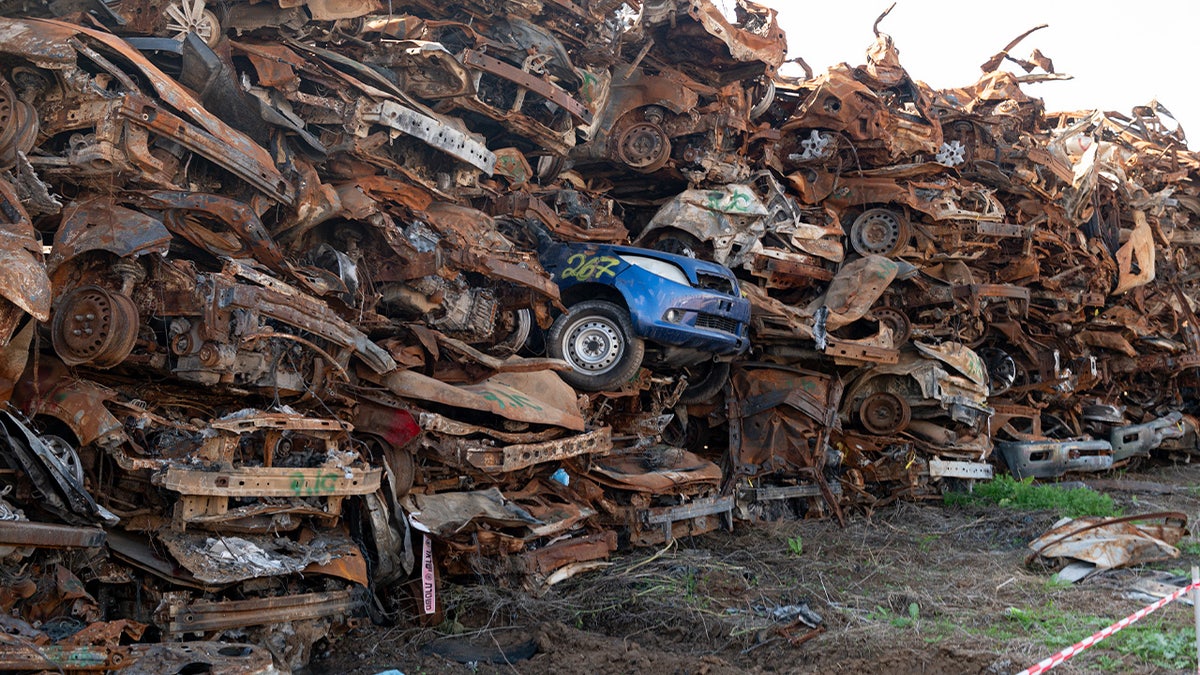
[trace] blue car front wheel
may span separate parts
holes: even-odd
[[[550,356],[566,360],[572,370],[559,373],[564,380],[576,388],[588,391],[603,391],[617,388],[634,377],[641,365],[645,350],[644,342],[634,335],[633,327],[627,312],[622,306],[603,300],[591,300],[574,305],[554,322],[548,334],[547,347]]]

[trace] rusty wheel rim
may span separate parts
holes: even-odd
[[[891,210],[882,208],[874,208],[864,212],[855,219],[851,227],[850,237],[852,246],[860,255],[890,255],[900,248],[905,242],[907,228],[901,216]]]
[[[864,427],[873,434],[882,435],[889,435],[897,433],[905,429],[911,420],[911,411],[907,403],[901,397],[889,392],[878,392],[865,398],[859,408],[859,415]]]
[[[652,172],[664,166],[670,155],[670,142],[661,128],[650,122],[640,122],[629,127],[621,135],[618,145],[618,153],[622,162],[634,169],[643,172]]]
[[[114,293],[97,286],[84,286],[70,292],[64,297],[55,313],[52,325],[52,343],[55,351],[66,365],[90,364],[99,368],[110,368],[120,363],[131,353],[137,337],[137,312],[132,300],[120,293]]]
[[[890,329],[893,337],[893,347],[897,348],[907,343],[911,336],[912,328],[911,323],[906,314],[900,310],[889,307],[876,308],[872,313],[876,321]]]

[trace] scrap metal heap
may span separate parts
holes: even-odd
[[[299,667],[322,641],[395,610],[436,615],[436,575],[486,573],[537,589],[577,573],[617,550],[710,531],[737,518],[811,517],[933,494],[1004,467],[1020,477],[1102,469],[1152,451],[1195,452],[1199,434],[1195,247],[1200,246],[1200,161],[1163,107],[1049,114],[1021,85],[1062,78],[1039,51],[1025,61],[1009,55],[1022,36],[984,64],[978,83],[938,92],[909,76],[879,24],[865,64],[792,80],[779,74],[787,44],[771,10],[740,0],[724,11],[708,0],[454,2],[347,0],[206,4],[201,0],[7,4],[0,25],[0,389],[6,451],[0,453],[0,668],[162,671],[189,663],[244,673]],[[645,368],[615,391],[577,391],[557,375],[571,364],[545,355],[545,335],[568,301],[538,258],[538,238],[641,246],[711,260],[734,270],[751,305],[750,352],[706,370]],[[685,396],[689,381],[729,376],[717,396]]]

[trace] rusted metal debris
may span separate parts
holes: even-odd
[[[865,61],[792,80],[779,74],[788,47],[772,11],[745,0],[719,5],[708,0],[380,4],[371,0],[268,3],[121,0],[100,5],[33,2],[0,21],[0,398],[10,405],[0,416],[0,599],[5,634],[0,670],[164,670],[192,663],[223,672],[272,672],[306,664],[315,645],[378,616],[375,596],[409,597],[404,611],[435,619],[440,575],[485,573],[537,590],[599,565],[614,551],[712,531],[738,520],[834,516],[904,498],[921,498],[1007,470],[1021,477],[1101,470],[1150,453],[1195,453],[1199,444],[1195,246],[1200,246],[1200,158],[1157,102],[1124,114],[1092,111],[1048,113],[1025,85],[1064,77],[1044,55],[1011,56],[1024,34],[985,63],[978,83],[936,92],[908,74],[879,22]]]
[[[1178,558],[1181,552],[1174,545],[1189,533],[1186,514],[1174,512],[1163,512],[1116,518],[1065,518],[1056,523],[1052,528],[1029,544],[1032,551],[1026,561],[1027,565],[1037,561],[1067,565],[1066,572],[1059,575],[1074,581],[1094,571],[1118,568]]]

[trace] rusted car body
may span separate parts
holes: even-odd
[[[977,82],[938,92],[909,74],[878,21],[865,61],[791,79],[780,72],[789,48],[773,11],[749,1],[411,2],[399,8],[374,0],[203,3],[187,0],[7,5],[0,20],[0,380],[0,565],[6,631],[22,639],[0,648],[0,670],[284,672],[307,665],[315,647],[372,618],[379,606],[412,606],[420,622],[441,619],[441,577],[489,577],[540,592],[630,546],[657,545],[750,520],[835,517],[957,489],[1001,471],[1046,478],[1161,456],[1192,459],[1200,446],[1200,347],[1195,250],[1200,244],[1200,160],[1165,107],[1155,103],[1125,113],[1047,110],[1024,86],[1064,78],[1044,55],[1012,56],[1023,35],[985,62]],[[635,361],[602,391],[573,387],[544,341],[568,306],[598,300],[669,317],[645,281],[601,299],[599,287],[561,285],[541,263],[538,232],[575,251],[631,252],[630,243],[706,260],[642,256],[642,266],[716,270],[726,313],[702,326],[736,335],[736,347]]]

